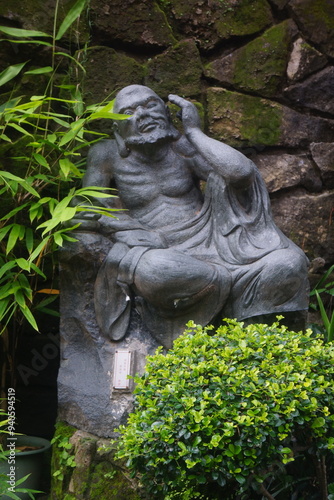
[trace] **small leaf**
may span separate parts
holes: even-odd
[[[49,37],[52,36],[48,34],[41,31],[31,30],[22,29],[18,28],[14,28],[5,26],[0,26],[0,31],[7,34],[11,36],[28,38],[29,37]]]
[[[87,3],[87,0],[77,0],[77,1],[69,11],[66,16],[61,25],[56,36],[56,40],[59,40],[73,23],[80,15],[82,11],[85,7]]]
[[[27,62],[26,60],[26,62],[17,64],[16,65],[12,65],[8,67],[3,71],[0,74],[0,86],[2,86],[3,85],[17,76],[23,68]]]
[[[29,75],[43,74],[52,72],[53,70],[54,69],[50,66],[45,66],[47,67],[39,68],[38,68],[34,70],[25,71],[24,74]]]
[[[17,224],[14,224],[11,230],[9,235],[7,244],[6,249],[6,256],[12,250],[15,245],[20,234],[21,228],[21,226]]]
[[[45,157],[38,153],[33,153],[33,156],[36,161],[38,164],[47,168],[50,169],[49,165]]]
[[[39,329],[35,319],[29,308],[27,306],[23,307],[20,306],[20,309],[24,316],[33,328],[37,331],[39,331]]]

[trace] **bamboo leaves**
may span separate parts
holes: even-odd
[[[44,273],[44,268],[53,267],[55,251],[67,241],[76,241],[71,234],[80,224],[81,212],[91,212],[95,214],[113,216],[112,192],[95,187],[75,188],[82,178],[84,162],[80,156],[80,150],[106,136],[89,129],[91,141],[87,140],[87,124],[94,120],[103,118],[122,119],[129,117],[113,113],[113,102],[87,107],[83,101],[79,85],[59,85],[62,95],[53,95],[56,55],[75,63],[84,71],[83,67],[73,56],[59,48],[59,41],[87,7],[87,0],[77,0],[58,27],[57,18],[54,23],[53,35],[37,30],[29,30],[0,26],[4,40],[17,44],[23,43],[45,45],[51,48],[49,61],[39,68],[29,67],[29,61],[11,65],[0,73],[0,86],[7,84],[23,73],[37,79],[41,75],[47,75],[48,79],[45,91],[27,98],[13,94],[8,101],[0,105],[0,138],[7,148],[0,168],[0,193],[2,202],[0,208],[0,334],[12,320],[21,326],[23,318],[37,331],[38,326],[34,317],[34,310],[50,311],[48,299],[38,300],[37,292],[40,280],[53,279]],[[100,198],[107,198],[104,208],[93,203]],[[55,13],[57,17],[58,0]]]

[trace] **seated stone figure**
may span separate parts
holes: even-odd
[[[114,111],[130,115],[128,119],[114,122],[115,140],[103,141],[92,147],[89,153],[84,185],[108,187],[113,183],[117,187],[121,211],[116,214],[117,220],[103,215],[92,225],[92,221],[82,219],[82,229],[98,231],[112,241],[111,249],[98,273],[95,285],[95,310],[98,323],[103,333],[114,341],[121,340],[127,332],[132,306],[139,311],[144,325],[163,346],[170,347],[173,341],[184,329],[186,322],[191,319],[200,324],[207,324],[226,317],[253,322],[269,315],[291,317],[298,328],[308,306],[307,258],[302,251],[277,228],[272,218],[267,190],[254,163],[232,147],[208,137],[201,129],[199,116],[194,104],[176,95],[169,95],[169,101],[179,107],[184,131],[181,135],[172,124],[167,105],[150,89],[140,85],[131,85],[120,91],[116,97]],[[206,181],[204,195],[200,187],[200,180]]]

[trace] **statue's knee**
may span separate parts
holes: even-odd
[[[262,288],[281,300],[283,297],[287,300],[294,296],[301,288],[303,286],[307,287],[307,260],[304,255],[292,249],[275,251],[264,268],[262,274]]]
[[[181,300],[187,297],[194,296],[206,288],[214,279],[216,275],[215,269],[208,264],[176,251],[170,250],[152,250],[145,253],[141,258],[137,265],[134,277],[134,284],[135,292],[146,299],[153,304],[161,306],[173,305],[176,300]]]

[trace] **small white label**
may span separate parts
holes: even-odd
[[[116,389],[129,389],[130,381],[127,377],[130,375],[131,357],[131,352],[127,350],[119,350],[115,352],[114,378],[113,376],[113,387]]]

